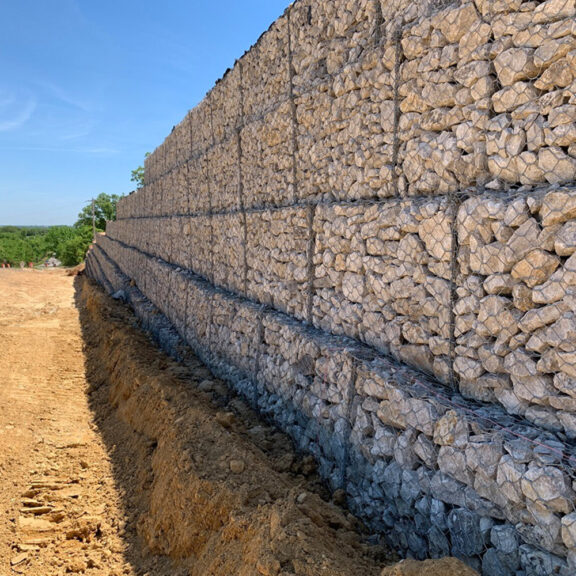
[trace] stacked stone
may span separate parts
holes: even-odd
[[[237,68],[226,74],[206,97],[209,116],[197,120],[209,125],[213,144],[200,150],[206,163],[206,176],[209,181],[211,203],[210,208],[211,212],[234,211],[239,211],[242,205],[240,185],[240,152],[236,129],[241,119],[241,73]],[[225,106],[229,102],[229,107]]]
[[[254,375],[257,370],[260,351],[260,332],[259,325],[261,316],[260,307],[250,302],[237,298],[226,292],[217,290],[210,294],[206,294],[205,298],[211,301],[211,318],[209,330],[210,345],[209,350],[218,374],[239,383],[247,380],[249,384],[243,393],[253,399],[254,383]]]
[[[563,559],[572,547],[575,495],[572,484],[573,465],[567,460],[575,455],[567,445],[538,428],[519,424],[496,407],[482,409],[454,396],[448,399],[437,392],[433,384],[378,359],[370,362],[358,361],[355,405],[357,409],[352,416],[351,445],[357,458],[368,461],[354,463],[373,483],[373,490],[359,489],[354,497],[358,508],[366,506],[386,530],[396,531],[396,538],[418,556],[441,556],[452,554],[462,558],[484,574],[513,575],[521,568],[530,574],[571,573]],[[413,522],[413,532],[401,525]],[[385,516],[378,515],[384,504]],[[552,554],[539,553],[540,548]]]
[[[157,256],[156,250],[160,242],[160,236],[163,231],[163,226],[164,220],[157,218],[148,218],[139,220],[132,221],[132,225],[129,230],[129,235],[130,241],[125,241],[125,243],[138,249],[148,254]]]
[[[378,0],[381,8],[382,17],[387,29],[387,34],[391,34],[393,30],[397,30],[401,26],[408,24],[428,16],[433,11],[443,4],[437,0],[422,0],[418,2],[414,2],[411,0]]]
[[[507,4],[487,2],[480,5],[482,16],[491,19],[493,39],[488,50],[498,81],[497,91],[491,97],[493,114],[487,126],[487,152],[490,175],[506,183],[536,184],[546,182],[553,183],[568,182],[576,178],[576,46],[575,3],[571,0],[549,0],[535,6],[528,2]]]
[[[387,532],[396,546],[418,557],[455,554],[486,574],[512,575],[522,568],[529,574],[539,574],[537,565],[550,566],[544,573],[571,573],[562,559],[572,547],[576,531],[573,488],[569,472],[574,453],[553,435],[517,422],[499,407],[480,407],[457,396],[448,397],[439,392],[433,382],[401,366],[373,356],[352,341],[308,330],[295,320],[224,293],[160,261],[151,258],[148,271],[153,300],[160,302],[174,326],[182,330],[219,373],[227,375],[252,401],[289,431],[299,447],[317,456],[321,472],[334,488],[346,488],[352,509],[362,512],[372,526]],[[106,252],[122,263],[130,250],[105,239]],[[110,275],[108,258],[96,257],[105,273]],[[109,276],[118,289],[118,272]]]
[[[244,204],[246,208],[258,208],[266,206],[284,206],[292,204],[294,200],[294,160],[293,117],[290,99],[290,69],[288,31],[288,20],[283,17],[276,21],[251,50],[243,56],[239,64],[242,75],[243,126],[240,131],[241,164]]]
[[[163,284],[166,299],[163,305],[164,314],[180,335],[184,335],[186,326],[186,310],[187,300],[181,295],[185,294],[186,273],[179,268],[171,267],[167,269],[160,266],[160,274],[165,274],[165,284]]]
[[[393,120],[394,116],[394,79],[391,71],[394,67],[393,46],[390,40],[382,37],[379,4],[371,0],[360,2],[339,1],[317,4],[297,3],[290,9],[293,54],[294,84],[297,131],[297,178],[300,198],[308,201],[384,197],[393,195],[392,169],[394,150]]]
[[[149,197],[152,193],[152,186],[148,185],[135,191],[124,197],[118,202],[117,207],[116,220],[126,220],[130,218],[137,218],[142,216]]]
[[[212,230],[213,240],[212,245],[206,247],[211,253],[213,272],[212,280],[214,284],[236,293],[244,293],[245,288],[244,231],[243,217],[240,213],[216,215],[212,218]],[[196,270],[197,266],[191,268]]]
[[[208,173],[210,180],[211,208],[213,212],[228,211],[237,211],[241,209],[239,161],[240,162],[238,142],[236,136],[217,143],[206,152],[206,158]]]
[[[189,213],[192,215],[205,215],[210,213],[212,200],[211,193],[211,184],[209,178],[208,164],[205,156],[193,155],[188,162],[188,174],[189,184],[188,195]]]
[[[180,226],[176,229],[174,239],[173,262],[179,266],[188,270],[192,270],[201,277],[212,279],[214,270],[212,256],[213,246],[212,219],[208,216],[192,216],[179,219]]]
[[[450,217],[445,200],[427,201],[395,201],[365,205],[336,205],[318,206],[314,222],[315,242],[314,262],[315,270],[314,324],[324,330],[353,337],[435,375],[446,382],[450,377],[449,368],[451,250]]]
[[[189,158],[187,163],[189,188],[188,189],[188,198],[189,214],[194,215],[208,215],[212,210],[213,192],[212,177],[212,170],[218,169],[210,162],[208,152],[214,144],[212,113],[212,101],[207,97],[188,113],[187,118],[191,134],[191,147],[189,151]]]
[[[170,192],[167,198],[172,198],[171,208],[169,213],[173,215],[176,214],[180,215],[189,214],[189,191],[191,183],[190,180],[188,162],[183,162],[175,167],[171,172],[167,180]]]
[[[309,283],[308,256],[310,233],[308,210],[303,207],[251,212],[247,214],[246,258],[247,268],[247,295],[257,302],[268,305],[292,315],[301,320],[306,320]]]
[[[242,71],[237,64],[234,68],[228,70],[207,95],[207,99],[210,104],[210,117],[199,120],[204,123],[208,122],[211,128],[214,143],[220,143],[230,139],[234,140],[238,129],[242,121],[243,114],[242,109]],[[199,151],[205,150],[210,146],[211,142],[204,142],[199,149]]]
[[[121,202],[118,203],[117,208],[116,219],[121,220],[126,218],[130,218],[131,216],[136,217],[138,212],[138,207],[145,194],[139,195],[132,192],[127,196],[123,197]]]
[[[484,132],[490,109],[490,96],[493,89],[490,60],[479,48],[480,42],[490,40],[490,27],[484,23],[473,2],[450,6],[403,27],[400,40],[402,52],[398,90],[400,115],[398,127],[398,137],[401,143],[399,154],[402,176],[400,190],[412,195],[447,194],[483,181],[486,175],[485,144]]]
[[[455,308],[457,345],[454,368],[460,379],[462,391],[479,400],[502,403],[510,413],[522,415],[545,428],[565,431],[572,438],[576,437],[576,371],[576,323],[574,316],[576,289],[576,191],[572,188],[555,188],[538,194],[519,194],[513,197],[474,197],[464,202],[458,213],[459,262],[463,278],[458,290],[458,301]]]
[[[258,208],[266,206],[287,206],[293,203],[295,191],[294,186],[294,143],[291,134],[293,128],[291,104],[283,94],[284,101],[271,111],[263,115],[262,119],[256,119],[244,126],[241,132],[242,174],[242,182],[245,206],[249,208]]]
[[[210,334],[211,319],[213,307],[212,299],[210,296],[210,290],[213,290],[212,286],[207,282],[191,274],[185,274],[182,288],[181,297],[186,303],[186,319],[184,329],[182,336],[187,343],[195,350],[199,357],[209,364],[209,358],[211,345]]]

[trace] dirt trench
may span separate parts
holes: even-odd
[[[114,576],[215,576],[410,575],[449,576],[474,574],[456,560],[393,564],[394,555],[383,546],[370,545],[359,521],[335,503],[315,474],[313,461],[295,456],[288,438],[260,420],[191,354],[179,364],[159,352],[138,327],[138,322],[127,308],[107,297],[86,278],[71,279],[60,272],[25,271],[0,273],[0,504],[4,516],[0,522],[0,575],[18,574],[52,576],[74,573]]]

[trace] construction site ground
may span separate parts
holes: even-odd
[[[54,576],[75,573],[108,576],[314,576],[468,576],[475,573],[454,559],[398,563],[395,555],[363,530],[361,523],[345,509],[343,494],[331,495],[316,475],[313,461],[295,454],[288,438],[259,418],[191,354],[180,364],[161,353],[138,327],[137,320],[126,306],[109,298],[88,279],[59,270],[6,270],[0,270],[0,575]]]

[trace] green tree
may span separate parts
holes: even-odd
[[[57,252],[57,256],[65,266],[74,266],[83,261],[86,253],[92,241],[92,225],[85,226],[79,226],[74,229],[74,235],[67,239],[59,245]]]
[[[61,259],[61,254],[62,246],[68,241],[74,238],[78,232],[75,228],[68,226],[52,226],[47,231],[44,237],[45,248],[48,255],[50,256],[55,254],[58,259]]]
[[[138,188],[142,188],[144,185],[145,170],[144,166],[140,165],[136,169],[131,171],[131,181],[135,182]],[[150,156],[150,152],[146,152],[145,157],[146,158]]]
[[[116,206],[121,197],[120,195],[100,193],[94,201],[94,216],[96,229],[100,231],[105,231],[106,225],[106,221],[111,220],[115,220],[116,214]],[[92,202],[89,205],[85,206],[79,214],[77,222],[73,226],[77,228],[85,226],[92,226],[92,221],[93,217],[92,210]]]
[[[0,262],[7,261],[12,265],[17,265],[21,262],[38,262],[42,260],[46,252],[46,246],[45,237],[48,229],[43,227],[22,227],[6,226],[0,228]]]

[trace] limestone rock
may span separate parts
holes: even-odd
[[[452,241],[450,219],[448,214],[444,212],[438,212],[435,216],[422,221],[419,228],[418,233],[421,239],[424,243],[429,254],[435,258],[442,261],[450,261]]]
[[[576,159],[568,155],[559,147],[541,148],[538,157],[538,166],[544,172],[546,180],[551,184],[568,182],[576,180]]]
[[[572,549],[576,548],[576,513],[566,514],[562,519],[562,539],[564,544],[567,548]]]
[[[467,442],[468,436],[468,425],[465,419],[452,409],[441,418],[437,422],[434,429],[434,436],[433,440],[435,444],[443,446],[462,446]]]
[[[566,394],[572,396],[570,397],[576,398],[576,379],[570,377],[564,373],[560,372],[555,374],[553,380],[553,384],[557,389]]]
[[[433,373],[433,363],[434,359],[430,351],[427,346],[407,345],[400,349],[399,354],[402,361],[410,365],[418,368],[429,373]]]
[[[515,462],[512,457],[508,455],[504,455],[501,459],[498,465],[496,480],[501,491],[506,498],[512,502],[518,504],[522,503],[524,499],[521,486],[521,482],[525,468],[526,467]]]
[[[533,184],[542,183],[546,181],[545,171],[540,166],[538,160],[538,156],[535,152],[529,151],[523,151],[516,159],[516,165],[519,175],[520,182],[523,184]],[[530,146],[530,142],[534,142],[534,140],[529,139],[528,141]]]
[[[519,377],[512,375],[512,380],[514,393],[522,400],[532,403],[545,403],[547,398],[555,393],[552,383],[552,378],[547,375],[540,375]]]
[[[511,48],[498,55],[494,61],[494,66],[501,84],[505,86],[511,85],[518,81],[533,78],[537,75],[538,67],[534,61],[534,50],[530,48],[521,47],[523,48]]]
[[[562,60],[555,62],[541,74],[534,84],[537,89],[545,91],[550,91],[556,88],[565,88],[571,85],[576,76],[576,72],[574,69],[574,64],[566,59],[562,59]]]
[[[481,247],[476,252],[472,252],[470,258],[470,266],[472,270],[486,276],[510,272],[518,257],[509,246],[499,242],[495,242]]]
[[[561,256],[569,256],[576,252],[576,220],[571,222],[567,222],[558,233],[554,245],[556,253]]]
[[[543,506],[552,511],[567,514],[572,511],[572,501],[574,494],[570,486],[570,483],[561,470],[551,466],[540,467],[535,466],[528,469],[523,475],[521,482],[522,493],[530,500]]]
[[[576,123],[570,123],[562,124],[552,129],[545,127],[544,132],[545,142],[548,146],[555,147],[563,146],[568,147],[576,142]]]
[[[519,81],[510,86],[507,86],[492,95],[492,101],[495,112],[499,113],[511,111],[523,105],[536,100],[538,96],[536,88],[531,84],[525,82]]]
[[[533,16],[535,24],[552,21],[559,20],[562,18],[569,18],[576,15],[576,6],[572,0],[547,0],[535,8]]]
[[[342,290],[345,297],[352,302],[362,303],[365,292],[365,281],[364,276],[352,273],[345,273],[342,282]]]
[[[576,116],[576,104],[565,104],[552,109],[551,109],[548,116],[548,127],[553,128],[563,125],[571,124],[574,120]]]
[[[576,293],[576,258],[573,253],[564,264],[564,266],[555,272],[548,281],[541,285],[537,286],[533,289],[533,299],[535,303],[547,304],[555,302],[562,299],[568,294]]]
[[[507,372],[516,377],[520,378],[528,378],[537,374],[536,363],[527,353],[520,350],[515,350],[506,355],[504,362],[504,366]]]
[[[457,356],[454,362],[454,371],[462,378],[468,380],[473,380],[485,373],[481,363],[473,359],[461,356]]]
[[[457,69],[454,73],[454,79],[464,86],[471,88],[478,79],[489,75],[491,71],[490,61],[473,61],[457,68]]]
[[[545,68],[564,57],[572,50],[576,47],[576,41],[570,37],[564,37],[559,39],[550,39],[546,40],[540,44],[534,53],[534,64],[539,69]]]
[[[437,448],[425,434],[420,434],[416,440],[413,448],[416,455],[430,468],[435,468],[437,461]]]
[[[479,15],[473,3],[465,3],[460,6],[444,11],[437,16],[438,26],[440,30],[445,37],[448,43],[457,43],[471,26],[480,20]]]
[[[562,307],[557,304],[547,306],[527,311],[518,324],[520,329],[524,332],[529,333],[536,331],[536,330],[554,322],[559,319],[562,313]]]
[[[485,336],[497,336],[504,334],[509,338],[518,332],[518,325],[515,313],[511,310],[510,301],[506,297],[491,295],[484,298],[480,301],[480,307],[478,317],[478,325],[477,329],[479,334]]]
[[[438,455],[437,463],[439,468],[442,472],[463,483],[469,485],[473,484],[473,478],[471,472],[467,469],[465,453],[464,450],[451,446],[441,446]]]
[[[503,449],[500,443],[489,441],[488,436],[484,439],[481,437],[471,437],[465,452],[467,465],[472,471],[476,471],[480,470],[490,477],[496,477],[497,468],[500,460],[503,455]]]
[[[512,294],[513,287],[516,283],[510,274],[494,274],[487,277],[483,285],[484,288],[487,293],[493,295],[507,295]]]
[[[512,268],[511,275],[514,279],[522,281],[532,288],[537,285],[544,283],[552,274],[556,270],[560,263],[559,259],[545,251],[537,249],[530,252]]]
[[[488,157],[488,167],[490,174],[507,182],[517,182],[520,178],[520,174],[516,157],[510,156],[492,155]]]

